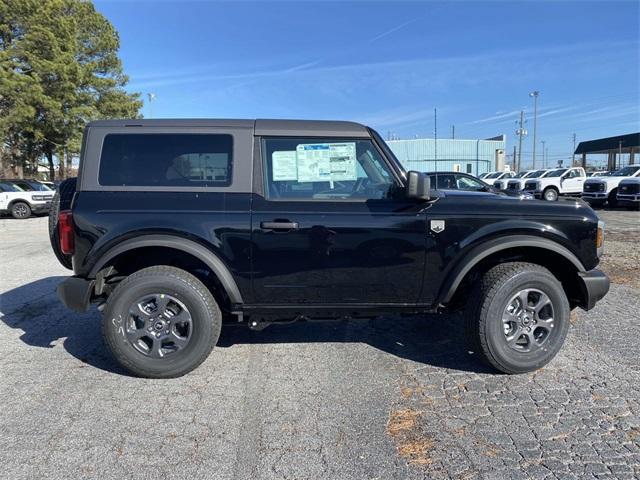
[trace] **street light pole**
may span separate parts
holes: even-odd
[[[516,135],[518,135],[519,139],[519,146],[517,164],[517,172],[521,171],[522,166],[521,162],[522,152],[522,143],[523,137],[527,135],[527,131],[524,128],[524,112],[522,109],[520,113],[519,127],[516,131]]]
[[[536,155],[536,144],[537,122],[537,101],[540,91],[534,91],[530,93],[529,92],[529,96],[534,98],[534,118],[533,139],[532,168],[535,169]]]
[[[545,147],[545,143],[547,143],[543,140],[544,141],[541,141],[542,146],[543,160],[543,168],[546,168],[546,164]]]
[[[149,118],[153,118],[152,102],[156,99],[156,94],[154,93],[147,93],[148,100],[149,104]]]

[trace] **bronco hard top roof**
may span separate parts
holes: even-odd
[[[121,120],[102,120],[89,122],[88,127],[179,127],[183,128],[196,127],[221,127],[254,129],[255,135],[268,136],[272,135],[309,136],[327,136],[368,137],[369,133],[366,126],[355,122],[344,121],[310,120],[249,119],[123,119]]]

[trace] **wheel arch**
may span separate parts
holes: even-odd
[[[149,234],[122,241],[101,255],[89,272],[88,278],[94,279],[100,271],[111,265],[119,258],[136,250],[155,248],[167,249],[180,252],[196,259],[206,266],[217,278],[232,304],[243,304],[243,297],[232,274],[224,262],[213,252],[202,245],[192,240],[174,235],[158,234]]]
[[[532,261],[548,268],[557,276],[564,277],[572,277],[587,270],[577,256],[565,247],[549,239],[525,235],[514,235],[509,237],[497,238],[480,243],[474,247],[460,258],[446,277],[443,283],[438,296],[438,304],[445,305],[451,303],[465,280],[484,267],[488,267],[509,259],[522,259]],[[568,284],[569,289],[574,288]]]

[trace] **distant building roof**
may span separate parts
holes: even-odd
[[[640,147],[640,132],[628,134],[581,142],[578,145],[575,151],[575,154],[592,153],[607,153],[610,151],[617,151],[621,149],[627,154],[630,148]]]

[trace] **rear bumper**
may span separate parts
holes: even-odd
[[[581,287],[584,301],[584,305],[579,305],[585,310],[589,310],[593,308],[597,302],[605,296],[609,290],[610,286],[610,282],[608,277],[603,271],[596,269],[585,272],[579,273],[579,277],[581,281]]]
[[[58,285],[57,290],[58,297],[66,307],[72,310],[80,312],[85,312],[89,310],[91,295],[95,281],[77,277],[69,277]]]

